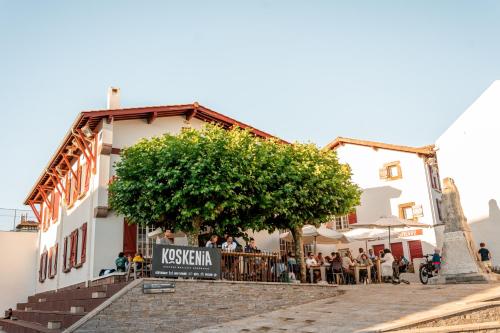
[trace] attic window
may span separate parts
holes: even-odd
[[[390,180],[394,180],[401,179],[402,175],[400,163],[399,161],[395,161],[395,162],[388,163],[384,165],[380,170],[379,168],[379,173],[380,179]]]

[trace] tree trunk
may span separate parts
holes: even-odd
[[[187,234],[188,245],[194,247],[198,247],[199,245],[198,239],[200,232],[202,221],[200,217],[196,217],[193,221],[192,225],[193,227],[193,231]]]
[[[306,268],[303,251],[303,247],[302,228],[300,227],[294,227],[291,229],[291,233],[293,237],[295,246],[295,256],[299,269],[300,282],[304,283],[306,282]]]

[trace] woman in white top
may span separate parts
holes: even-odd
[[[384,249],[384,254],[382,259],[381,257],[381,269],[382,277],[392,277],[393,275],[393,270],[392,265],[393,267],[394,258],[390,250],[388,249]]]

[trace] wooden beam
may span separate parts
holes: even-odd
[[[72,168],[72,167],[69,161],[66,156],[67,155],[62,154],[63,159],[68,167],[70,172],[72,173],[75,178],[75,180],[78,178],[77,174],[76,174]]]
[[[39,192],[42,196],[45,203],[49,209],[50,211],[51,209],[51,204],[49,200],[48,199],[47,193],[45,193],[45,189],[44,187],[40,185],[39,188]]]
[[[108,115],[106,118],[106,122],[107,124],[111,124],[113,120],[113,116],[112,115]]]
[[[186,116],[185,116],[187,121],[189,121],[197,114],[198,110],[197,106],[195,104],[195,108],[186,112]]]
[[[42,220],[40,214],[40,212],[36,209],[35,204],[32,200],[29,200],[28,202],[32,210],[35,215],[36,219],[37,217],[38,223],[40,223],[41,225]]]
[[[81,133],[76,133],[82,137],[80,138],[78,138],[75,134],[75,140],[80,149],[84,155],[85,159],[86,159],[89,166],[90,167],[92,166],[93,158],[92,152],[91,151],[85,143],[84,139],[83,138],[83,134]]]
[[[47,173],[52,181],[56,190],[58,191],[61,197],[63,197],[64,189],[62,186],[62,183],[60,184],[57,178],[53,173],[49,172],[47,172]],[[60,185],[61,185],[62,190],[57,186]]]
[[[155,112],[150,113],[147,119],[147,123],[150,124],[152,124],[156,119],[158,115],[157,111],[153,111]]]

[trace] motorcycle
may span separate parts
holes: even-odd
[[[424,256],[424,257],[426,261],[420,265],[419,272],[419,276],[421,283],[425,285],[428,283],[429,279],[437,275],[437,271],[432,261],[433,254],[428,254]]]

